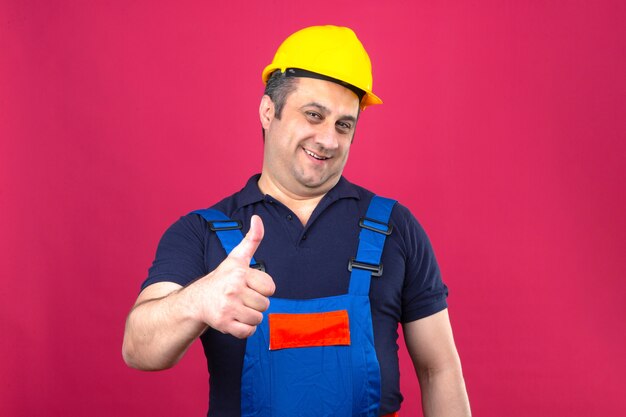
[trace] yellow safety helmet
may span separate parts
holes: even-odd
[[[328,26],[316,26],[305,28],[289,36],[279,47],[271,64],[265,67],[262,74],[263,83],[266,83],[272,73],[277,70],[284,72],[291,68],[303,70],[322,75],[351,85],[364,92],[360,105],[362,110],[369,105],[382,104],[382,100],[372,92],[372,77],[371,62],[366,51],[354,32],[350,28],[327,25]]]

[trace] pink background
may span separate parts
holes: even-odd
[[[430,234],[450,292],[450,312],[475,416],[626,416],[625,384],[626,206],[626,7],[623,1],[457,1],[181,2],[0,1],[0,386],[0,416],[201,416],[206,412],[207,388],[205,364],[198,344],[175,370],[146,374],[126,368],[120,356],[124,320],[150,264],[161,232],[183,213],[206,206],[242,187],[248,177],[260,169],[262,145],[257,109],[262,90],[260,74],[284,36],[306,25],[333,23],[354,27],[374,62],[374,90],[386,103],[364,111],[345,176],[377,192],[397,198],[413,210]],[[404,417],[419,415],[419,397],[412,369],[403,352]]]

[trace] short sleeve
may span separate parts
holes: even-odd
[[[406,258],[405,278],[402,294],[402,310],[401,321],[405,323],[426,317],[447,308],[448,287],[442,281],[441,273],[430,241],[426,233],[415,217],[404,206],[398,205],[398,212],[404,219],[404,239]]]
[[[148,272],[148,276],[141,286],[142,290],[152,284],[159,282],[173,282],[183,286],[208,273],[204,259],[207,231],[206,224],[199,215],[190,214],[182,217],[167,229],[160,240],[153,263]]]

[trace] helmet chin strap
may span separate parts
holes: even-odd
[[[361,102],[366,92],[350,84],[340,80],[327,76],[313,72],[297,68],[287,68],[284,73],[286,77],[302,77],[318,79],[333,82],[347,88],[356,94],[360,102]]]

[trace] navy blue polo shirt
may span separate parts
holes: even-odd
[[[242,190],[212,206],[231,218],[242,222],[244,236],[249,228],[251,215],[256,214],[262,218],[265,230],[264,237],[255,255],[255,260],[264,262],[266,270],[276,284],[275,297],[301,299],[324,297],[348,293],[350,275],[347,266],[350,259],[356,255],[359,230],[358,221],[365,214],[373,193],[342,178],[322,199],[304,227],[293,212],[271,196],[262,194],[257,184],[260,175],[254,175]],[[370,297],[375,345],[381,371],[381,415],[399,410],[402,397],[399,386],[398,344],[398,323],[405,323],[431,315],[446,308],[447,288],[441,280],[440,271],[427,235],[409,210],[396,203],[390,218],[393,231],[386,241],[382,256],[383,276],[371,280]],[[210,231],[206,221],[197,214],[188,214],[180,219],[167,230],[160,241],[154,261],[142,289],[156,282],[169,281],[185,286],[216,268],[226,255],[215,233]],[[209,328],[201,337],[210,376],[209,416],[240,416],[240,381],[246,342]]]

